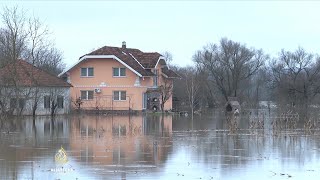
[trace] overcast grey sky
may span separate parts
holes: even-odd
[[[173,55],[173,63],[181,66],[192,65],[192,55],[208,43],[218,43],[223,36],[232,40],[244,43],[249,47],[262,48],[267,54],[276,55],[282,48],[293,50],[300,46],[311,52],[320,52],[320,2],[316,1],[260,1],[199,1],[183,1],[178,1],[90,1],[46,1],[0,2],[1,6],[12,6],[17,5],[38,17],[48,26],[52,33],[57,48],[63,51],[65,63],[70,66],[81,56],[105,45],[114,46],[121,46],[121,41],[127,41],[127,47],[137,48],[143,51],[157,52],[170,51]]]

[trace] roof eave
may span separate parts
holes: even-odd
[[[166,61],[165,57],[164,56],[160,56],[158,59],[158,60],[154,68],[156,68],[158,64],[161,59],[165,61]]]
[[[133,72],[140,77],[142,77],[142,75],[138,72],[122,61],[121,59],[114,55],[85,55],[81,57],[78,62],[73,65],[58,75],[58,77],[60,77],[73,68],[78,65],[78,64],[86,59],[105,59],[109,58],[114,59],[116,60],[129,69]]]

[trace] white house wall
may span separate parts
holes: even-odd
[[[64,97],[64,101],[63,108],[57,108],[55,114],[66,114],[70,112],[70,88],[68,87],[41,87],[37,89],[39,90],[38,96],[39,98],[37,109],[36,112],[36,115],[50,115],[51,109],[49,108],[44,108],[44,96],[48,96],[52,95],[56,98],[57,95],[60,95]],[[21,88],[17,94],[21,97],[26,99],[26,103],[22,113],[22,115],[32,115],[32,107],[33,107],[36,88]],[[16,98],[17,96],[15,92],[14,94],[14,89],[7,88],[1,90],[1,94],[0,98],[5,105],[8,110],[10,107],[10,99],[12,98]],[[17,110],[15,110],[14,114],[17,114]]]

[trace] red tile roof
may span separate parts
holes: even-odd
[[[91,56],[101,56],[106,55],[115,56],[120,59],[120,60],[131,68],[140,76],[155,76],[155,74],[150,70],[152,69],[156,66],[158,62],[162,65],[166,65],[166,62],[160,57],[164,57],[162,55],[156,52],[142,52],[141,50],[132,48],[125,48],[108,46],[104,46],[104,47],[98,49],[90,53],[84,55],[80,57],[80,61],[78,62],[68,69],[60,74],[59,75],[59,76],[63,76],[68,71],[73,68],[84,59]],[[169,76],[173,77],[177,75],[173,71],[169,70],[168,69]]]
[[[123,48],[107,46],[98,49],[86,55],[114,55],[120,59],[129,66],[144,76],[154,76],[154,74],[150,71],[149,71],[145,69],[150,69],[155,67],[159,59],[162,55],[156,52],[150,52],[146,53],[139,50],[140,49],[128,48]]]
[[[165,68],[162,68],[162,73],[168,77],[169,78],[181,78],[179,75],[170,69],[167,68],[167,67],[163,67]]]
[[[63,80],[40,69],[34,66],[23,60],[18,60],[15,62],[7,65],[1,69],[0,70],[0,84],[6,86],[11,86],[15,85],[20,86],[28,86],[49,87],[71,87],[71,85]]]
[[[135,55],[142,54],[144,53],[137,49],[125,49],[117,47],[103,46],[105,47],[103,47],[88,54],[85,55],[114,55],[120,59],[125,63],[143,76],[153,76],[154,74],[150,71],[145,70],[143,66],[139,60]]]

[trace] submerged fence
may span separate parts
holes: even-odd
[[[282,113],[279,115],[266,115],[266,113],[261,113],[256,116],[249,116],[249,128],[256,128],[260,129],[264,128],[265,125],[271,125],[273,129],[293,129],[297,128],[297,125],[300,119],[300,117],[298,113],[295,113],[291,111],[287,111],[289,112]],[[268,123],[270,124],[265,124]]]

